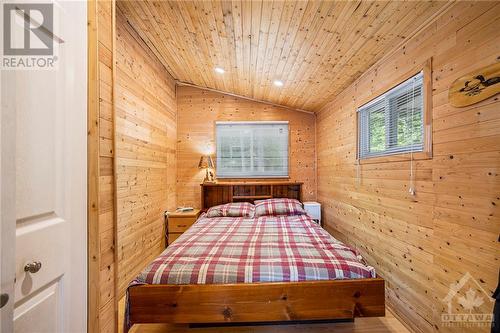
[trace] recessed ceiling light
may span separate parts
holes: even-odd
[[[275,86],[280,87],[281,87],[285,84],[280,80],[274,80],[274,82],[273,82]]]
[[[215,67],[215,69],[214,69],[217,73],[222,74],[226,73],[225,72],[225,70],[223,68],[219,67]]]

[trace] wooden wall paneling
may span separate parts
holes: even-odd
[[[131,24],[176,80],[284,105],[297,109],[317,111],[350,84],[361,74],[419,27],[449,5],[445,2],[424,1],[412,2],[395,2],[275,1],[140,1],[122,0],[117,3]],[[224,68],[227,72],[222,76],[213,71],[216,66]],[[277,79],[283,80],[285,85],[279,89],[272,82]]]
[[[312,200],[316,199],[315,184],[316,169],[315,160],[315,114],[296,111],[229,95],[213,91],[186,86],[178,86],[177,91],[178,120],[177,171],[177,196],[179,205],[192,206],[200,208],[200,185],[204,177],[204,171],[198,169],[198,162],[201,155],[206,154],[215,154],[215,121],[288,120],[290,128],[290,164],[289,169],[290,181],[303,182],[303,200]]]
[[[318,201],[322,202],[324,221],[327,229],[338,238],[357,248],[386,280],[387,302],[397,315],[414,332],[456,332],[457,326],[446,326],[441,320],[441,314],[447,311],[447,304],[443,300],[450,290],[450,285],[457,282],[468,272],[479,284],[468,283],[456,296],[463,297],[470,287],[485,301],[472,312],[491,313],[493,303],[488,297],[497,285],[500,248],[498,237],[500,222],[498,211],[500,184],[497,168],[500,163],[500,115],[497,111],[500,105],[498,96],[464,108],[454,108],[448,102],[448,88],[455,79],[473,70],[497,61],[500,54],[500,5],[495,2],[469,2],[454,4],[426,27],[375,65],[324,107],[317,116],[317,167]],[[361,101],[375,97],[377,92],[409,69],[432,57],[432,159],[414,162],[416,197],[409,195],[409,161],[398,161],[356,166],[356,109]],[[459,327],[462,332],[488,332],[489,327]],[[454,313],[469,313],[455,299],[451,306]]]
[[[88,194],[89,219],[88,242],[89,259],[88,264],[89,293],[88,310],[88,332],[116,332],[117,306],[115,294],[115,199],[114,172],[114,122],[113,103],[114,69],[113,61],[114,57],[114,1],[93,1],[88,1],[88,18],[89,22],[88,47]]]
[[[164,211],[176,208],[176,160],[177,130],[176,117],[177,109],[175,83],[167,71],[151,52],[118,9],[117,14],[116,59],[116,97],[115,101],[116,115],[115,120],[117,208],[117,294],[121,299],[128,285],[152,259],[162,252],[165,247],[164,238]]]

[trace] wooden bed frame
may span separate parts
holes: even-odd
[[[373,317],[385,315],[385,297],[384,280],[380,278],[364,279],[267,283],[190,285],[140,285],[129,288],[129,324],[153,323],[203,324],[269,322],[354,319],[356,317]],[[217,190],[221,193],[231,193],[231,200],[225,202],[233,202],[232,189]],[[296,191],[292,191],[290,197],[297,197]],[[292,185],[299,186],[299,197],[301,191],[299,182]],[[236,186],[232,183],[226,186]],[[202,196],[206,193],[202,189]],[[213,190],[212,184],[209,191]]]
[[[131,324],[144,323],[225,323],[289,321],[325,320],[340,319],[352,319],[356,317],[385,316],[384,280],[380,278],[367,279],[319,281],[272,283],[232,284],[190,285],[144,285],[129,288],[129,315]]]

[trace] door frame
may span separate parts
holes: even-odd
[[[87,251],[88,279],[87,283],[88,287],[87,298],[87,331],[90,333],[99,332],[99,251],[99,232],[98,223],[99,213],[98,209],[99,197],[98,191],[99,187],[99,126],[98,122],[99,114],[99,95],[98,72],[98,57],[97,4],[95,0],[87,0],[88,24],[88,37],[87,56],[88,62],[87,75],[88,79],[87,86],[87,183],[87,240],[88,246]]]

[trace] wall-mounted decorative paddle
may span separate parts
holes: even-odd
[[[499,62],[493,64],[479,69],[464,76],[454,81],[449,90],[449,101],[452,106],[458,107],[462,107],[474,104],[500,93],[500,57],[498,57]]]

